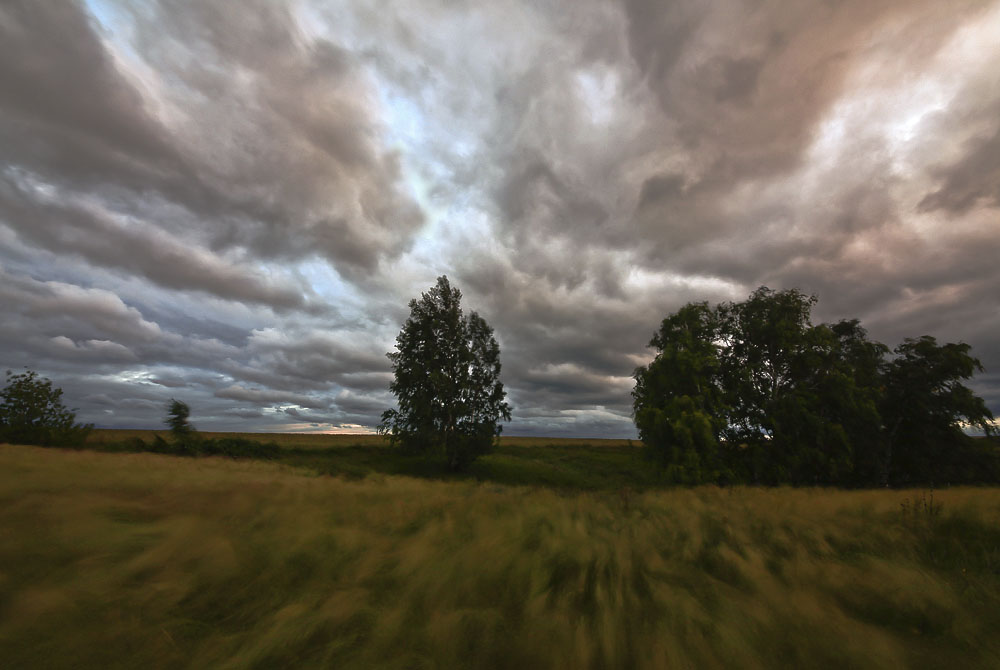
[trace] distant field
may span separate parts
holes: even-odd
[[[96,668],[519,668],[1000,668],[1000,489],[953,489],[930,492],[696,488],[634,493],[628,489],[580,492],[467,480],[452,482],[370,473],[362,478],[327,477],[289,464],[59,450],[3,445],[0,454],[0,666]]]
[[[499,483],[554,487],[580,490],[659,487],[664,483],[647,460],[639,442],[626,440],[502,437],[497,451],[475,461],[468,472],[456,474],[444,471],[442,463],[429,462],[422,458],[407,456],[389,447],[386,439],[376,435],[341,435],[270,433],[222,433],[202,432],[202,438],[239,437],[265,442],[274,441],[283,448],[281,463],[310,469],[317,473],[358,478],[373,474],[404,475],[441,480],[467,479]],[[136,436],[150,444],[156,434],[170,440],[168,431],[114,430],[94,430],[89,441],[91,447],[109,449]]]
[[[307,448],[324,448],[353,445],[378,446],[385,444],[385,438],[378,435],[343,435],[287,433],[198,432],[205,438],[234,437],[265,441],[273,441],[284,447]],[[150,442],[156,434],[168,440],[170,435],[168,430],[133,430],[111,429],[94,429],[87,441],[92,444],[100,444],[116,442],[136,437]]]
[[[284,447],[309,448],[325,448],[345,446],[379,446],[387,443],[387,439],[379,435],[351,434],[258,433],[220,432],[200,432],[205,438],[236,437],[265,441],[273,441]],[[637,441],[622,439],[554,438],[522,437],[500,436],[500,445],[527,447],[556,445],[557,446],[580,446],[585,445],[619,447],[637,445]],[[105,443],[119,441],[135,437],[150,441],[156,434],[168,439],[169,433],[165,430],[144,430],[94,429],[89,440],[92,443]]]

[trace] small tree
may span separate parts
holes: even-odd
[[[200,441],[194,428],[189,422],[190,410],[187,404],[172,398],[167,406],[168,417],[163,421],[170,429],[174,444],[170,446],[158,436],[156,446],[158,450],[173,453],[192,455],[199,453]]]
[[[51,446],[68,446],[82,443],[92,428],[91,424],[83,425],[75,423],[75,412],[65,408],[61,400],[63,390],[53,387],[50,380],[38,377],[37,373],[29,370],[15,375],[8,370],[6,374],[7,385],[0,394],[0,441]]]
[[[416,453],[443,455],[449,468],[455,470],[465,468],[479,455],[491,450],[501,430],[500,419],[510,420],[511,414],[500,379],[499,346],[489,325],[475,312],[465,317],[460,306],[461,292],[442,275],[428,292],[410,302],[410,315],[397,337],[397,351],[388,353],[395,376],[389,390],[397,397],[398,409],[389,409],[383,414],[379,432],[390,436],[393,443]]]
[[[172,398],[167,406],[168,416],[164,422],[168,425],[174,438],[180,440],[188,437],[194,432],[194,428],[188,421],[190,414],[189,406],[185,403]]]

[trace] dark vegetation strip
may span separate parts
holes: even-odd
[[[290,466],[308,469],[318,474],[358,479],[373,475],[400,475],[432,480],[489,482],[497,484],[545,487],[570,490],[619,491],[658,489],[677,485],[665,470],[639,442],[630,440],[551,439],[528,437],[503,437],[493,452],[478,459],[464,471],[454,472],[442,462],[391,447],[385,438],[375,435],[350,435],[247,433],[200,433],[202,447],[173,447],[167,431],[114,430],[94,430],[87,443],[88,448],[113,452],[132,452],[147,451],[187,456],[208,455],[274,460]]]
[[[95,430],[86,444],[88,448],[112,452],[151,452],[186,456],[209,455],[276,460],[287,465],[309,469],[319,474],[358,479],[371,475],[402,475],[426,479],[456,481],[469,480],[511,485],[539,486],[580,490],[617,490],[629,487],[637,489],[655,488],[666,485],[659,466],[649,460],[639,443],[628,440],[589,440],[504,437],[493,452],[480,458],[463,471],[456,472],[446,467],[446,463],[391,447],[384,437],[364,435],[315,435],[228,433],[198,433],[198,442],[174,441],[167,431]]]

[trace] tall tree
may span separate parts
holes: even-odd
[[[793,388],[801,371],[802,355],[809,345],[807,334],[810,328],[810,311],[816,300],[815,296],[808,296],[795,289],[777,292],[763,286],[754,291],[745,302],[720,305],[720,338],[723,345],[722,372],[725,391],[731,399],[727,437],[740,442],[754,442],[774,432],[769,410],[771,405]]]
[[[689,304],[664,319],[649,345],[657,350],[657,355],[648,365],[637,368],[634,375],[636,383],[633,393],[634,418],[641,440],[652,448],[658,460],[667,468],[669,476],[675,481],[689,483],[724,479],[725,475],[719,459],[719,436],[724,427],[725,410],[718,375],[720,364],[717,340],[719,325],[718,313],[702,302]]]
[[[802,436],[816,432],[821,423],[809,410],[818,403],[805,378],[817,372],[809,360],[820,357],[829,344],[827,334],[814,328],[810,321],[811,310],[817,299],[794,289],[779,292],[762,286],[754,291],[745,302],[723,304],[719,307],[721,352],[720,383],[725,395],[727,410],[724,435],[735,464],[750,481],[772,483],[791,480],[799,476],[796,471],[809,468],[804,462],[817,460],[818,454],[801,454]],[[825,436],[827,442],[837,443],[839,436],[834,433]],[[828,450],[831,445],[819,448]]]
[[[888,364],[885,374],[886,392],[880,408],[887,433],[888,449],[883,476],[886,481],[893,483],[962,481],[987,476],[996,468],[995,460],[977,450],[976,445],[964,432],[964,427],[977,427],[989,436],[993,431],[993,416],[983,400],[962,383],[983,369],[980,361],[970,354],[970,346],[962,342],[939,345],[934,337],[924,336],[919,338],[908,338],[894,350],[896,357]]]
[[[443,454],[448,467],[455,470],[465,468],[479,455],[490,451],[502,429],[500,419],[510,420],[511,416],[500,377],[499,346],[489,325],[475,311],[465,317],[461,308],[461,292],[450,284],[446,276],[441,276],[430,290],[409,303],[411,313],[397,337],[397,351],[388,353],[395,377],[389,389],[397,397],[398,409],[389,409],[383,415],[379,431],[390,436],[393,443],[415,452],[429,454]]]

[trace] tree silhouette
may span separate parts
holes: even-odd
[[[397,351],[388,353],[394,375],[390,390],[397,397],[398,409],[387,410],[383,415],[379,431],[390,436],[393,443],[417,453],[444,455],[448,468],[456,470],[466,467],[479,455],[490,451],[501,430],[500,419],[510,420],[511,414],[500,379],[499,346],[489,325],[475,311],[465,317],[460,306],[461,292],[442,275],[430,290],[408,304],[411,311],[396,340]]]
[[[63,392],[60,388],[54,388],[48,378],[39,378],[36,372],[29,370],[18,374],[6,373],[7,386],[0,392],[0,441],[28,444],[66,446],[80,444],[85,440],[92,426],[75,424],[75,413],[64,406],[61,399]]]
[[[879,485],[884,483],[986,481],[1000,477],[1000,459],[989,448],[967,436],[963,429],[973,426],[990,435],[993,417],[982,399],[961,383],[983,368],[965,343],[939,345],[932,336],[905,340],[888,359],[889,347],[869,339],[857,319],[813,326],[809,318],[816,299],[797,290],[775,291],[762,286],[745,301],[711,307],[706,303],[690,303],[665,319],[650,345],[658,350],[653,361],[635,371],[634,416],[641,440],[648,445],[674,481],[687,483],[736,480],[759,483]]]

